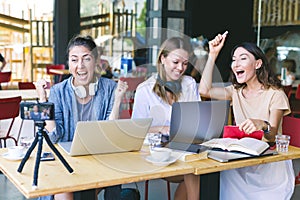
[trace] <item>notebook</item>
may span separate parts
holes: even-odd
[[[213,100],[209,101],[204,101],[182,102],[177,102],[173,103],[172,108],[170,127],[170,137],[169,142],[166,146],[172,149],[182,150],[194,152],[198,153],[207,149],[207,148],[200,145],[203,142],[209,140],[213,138],[217,138],[222,136],[223,127],[228,123],[228,116],[230,104],[230,101],[226,100]]]
[[[255,158],[265,156],[273,155],[277,155],[279,153],[275,150],[268,149],[268,150],[261,154],[257,156],[246,154],[238,152],[234,152],[222,151],[214,150],[208,151],[208,158],[210,158],[217,161],[222,162],[227,162],[244,159],[251,158]]]
[[[82,121],[78,122],[75,130],[74,137],[72,142],[59,142],[58,145],[62,148],[71,156],[91,155],[98,154],[112,153],[134,151],[138,151],[141,149],[144,140],[152,122],[152,118],[146,118],[142,119],[121,119],[115,120],[93,121]]]

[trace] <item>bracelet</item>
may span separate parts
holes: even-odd
[[[270,123],[268,121],[264,121],[264,122],[267,126],[267,127],[266,131],[264,128],[263,130],[265,134],[266,134],[270,133],[271,127]]]

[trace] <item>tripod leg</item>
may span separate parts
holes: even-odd
[[[38,135],[37,133],[33,142],[27,151],[24,157],[21,162],[17,171],[20,172],[22,172],[24,166],[26,162],[29,158],[31,153],[35,147],[38,141]]]
[[[40,164],[40,160],[42,151],[43,139],[42,134],[39,133],[38,136],[38,142],[39,142],[37,154],[36,159],[34,171],[34,173],[33,186],[35,187],[37,186],[38,174]]]
[[[70,173],[72,173],[74,171],[64,158],[56,148],[53,144],[49,138],[49,136],[44,132],[43,131],[43,135],[47,143],[52,150],[57,156]]]

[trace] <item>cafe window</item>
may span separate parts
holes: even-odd
[[[180,11],[184,11],[185,9],[185,0],[168,0],[168,10],[171,10],[176,11],[174,10]]]

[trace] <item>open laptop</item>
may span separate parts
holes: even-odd
[[[152,122],[152,118],[146,118],[142,119],[121,119],[115,120],[93,121],[82,121],[78,122],[75,131],[74,137],[72,142],[60,142],[57,144],[61,147],[71,156],[92,155],[97,154],[112,153],[134,151],[138,151],[141,149],[144,140]]]
[[[228,123],[228,116],[230,104],[230,101],[226,100],[212,100],[210,101],[204,101],[182,102],[177,102],[173,103],[172,108],[170,127],[170,137],[169,142],[166,146],[172,149],[174,149],[194,152],[198,153],[208,148],[198,145],[203,142],[209,140],[213,138],[217,138],[222,136],[223,127]]]

